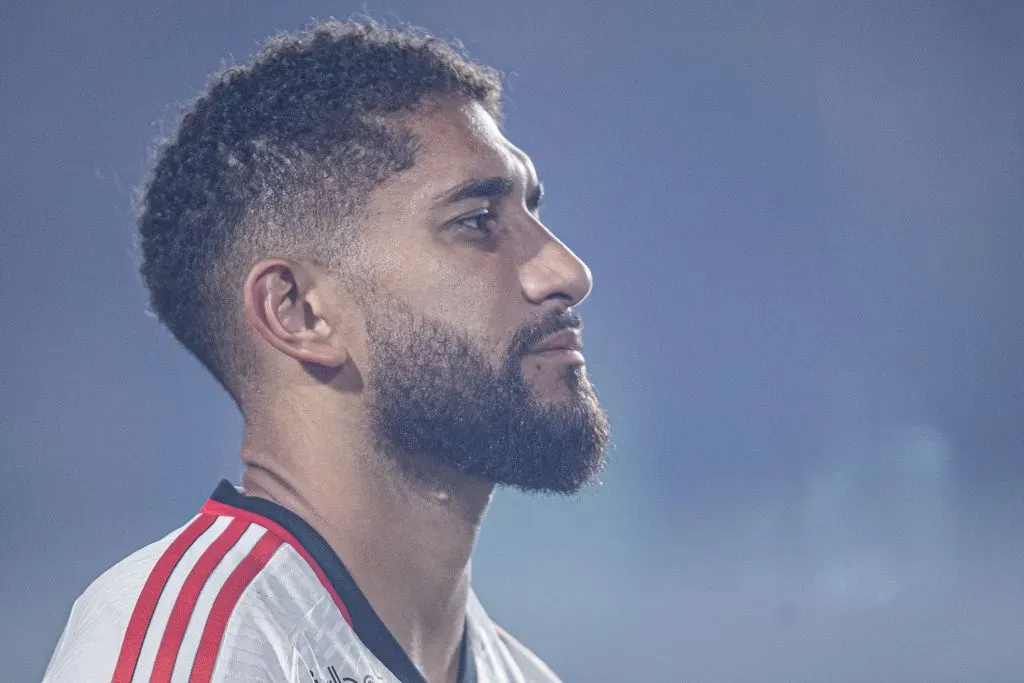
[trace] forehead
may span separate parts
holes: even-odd
[[[412,168],[393,177],[380,188],[376,198],[386,204],[399,202],[408,207],[424,207],[433,205],[439,195],[470,180],[505,176],[516,182],[520,189],[536,183],[535,170],[529,157],[505,137],[494,120],[480,104],[470,101],[447,102],[430,105],[408,121],[408,125],[419,141],[416,163]]]
[[[489,164],[504,164],[511,167],[524,166],[529,168],[510,168],[506,169],[532,172],[532,165],[528,156],[505,137],[494,120],[480,104],[474,101],[448,101],[425,109],[424,114],[412,120],[412,128],[422,141],[422,161],[433,166],[435,171],[447,167],[455,171],[466,171]]]

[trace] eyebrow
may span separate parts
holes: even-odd
[[[485,199],[504,198],[511,194],[515,186],[515,181],[508,177],[492,177],[480,179],[474,179],[442,193],[435,198],[436,204],[441,205],[453,204],[469,199]],[[536,208],[544,194],[543,185],[538,183],[531,191],[527,199],[527,205],[531,210]]]

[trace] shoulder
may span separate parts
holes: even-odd
[[[500,639],[505,646],[528,683],[561,683],[561,679],[535,654],[504,629],[494,623],[494,629]]]
[[[95,580],[75,603],[43,682],[69,679],[129,681],[140,676],[168,679],[173,675],[204,681],[252,680],[287,680],[288,639],[302,613],[323,597],[314,589],[299,557],[274,532],[245,520],[203,513],[164,538],[130,555]]]
[[[46,672],[44,681],[63,680],[73,672],[86,672],[85,678],[110,677],[129,621],[141,594],[144,584],[154,565],[179,535],[187,529],[185,525],[163,538],[139,550],[122,560],[95,579],[74,603],[67,623]]]

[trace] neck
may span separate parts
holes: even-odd
[[[242,458],[246,466],[243,483],[246,494],[271,499],[299,515],[327,541],[343,562],[380,618],[428,681],[446,683],[456,681],[470,582],[470,558],[493,486],[447,472],[419,478],[393,465],[385,455],[373,452],[371,439],[353,438],[353,429],[337,435],[325,435],[321,444],[315,437],[323,428],[302,430],[275,428],[246,421]]]

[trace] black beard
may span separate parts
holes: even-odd
[[[439,464],[453,471],[501,485],[537,492],[571,493],[596,480],[604,464],[610,426],[582,366],[565,365],[562,374],[570,395],[558,403],[542,404],[528,384],[522,370],[522,359],[537,342],[555,331],[582,326],[577,313],[563,310],[519,331],[509,345],[502,369],[495,369],[483,348],[457,329],[436,320],[416,315],[391,299],[383,310],[379,304],[366,310],[370,357],[368,386],[372,418],[379,449],[406,471],[423,480]]]

